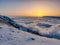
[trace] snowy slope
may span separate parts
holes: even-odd
[[[20,17],[19,18],[17,17],[18,18],[15,17],[13,18],[12,19],[18,23],[18,24],[23,25],[23,26],[28,28],[34,31],[36,31],[42,35],[44,36],[40,36],[36,35],[26,32],[22,31],[23,30],[18,30],[18,29],[13,27],[13,26],[10,25],[0,21],[0,45],[60,45],[60,23],[59,25],[60,21],[59,19],[55,19],[47,18],[49,19],[45,18],[28,18],[22,17],[24,18]],[[55,20],[59,20],[58,21],[54,23]],[[50,21],[50,19],[51,19],[51,20]],[[48,37],[48,38],[47,39],[47,37]]]
[[[15,21],[21,25],[23,25],[25,27],[29,28],[30,30],[34,30],[34,31],[39,33],[41,35],[45,37],[58,39],[60,40],[60,25],[59,22],[60,24],[60,19],[52,18],[54,19],[50,18],[43,18],[45,17],[41,18],[32,18],[34,17],[28,18],[27,17],[21,18],[22,17],[18,18],[18,17],[14,19]],[[50,22],[49,23],[49,21],[50,21]]]
[[[24,32],[13,27],[5,24],[0,23],[0,45],[60,45],[60,40],[47,38],[45,37],[43,37],[32,34],[25,32]]]

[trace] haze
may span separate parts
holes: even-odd
[[[60,0],[0,0],[0,15],[4,15],[13,16],[60,16]]]

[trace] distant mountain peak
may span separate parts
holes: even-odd
[[[60,16],[42,16],[45,18],[53,18],[60,19]]]

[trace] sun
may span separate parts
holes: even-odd
[[[44,16],[48,13],[46,9],[39,9],[41,10],[36,10],[34,11],[34,15],[39,17],[40,15],[40,17]]]

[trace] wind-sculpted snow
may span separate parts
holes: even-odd
[[[29,19],[26,18],[23,18],[23,20],[21,20],[21,17],[20,20],[17,21],[16,23],[16,20],[14,21],[8,17],[6,16],[0,16],[0,19],[2,19],[5,22],[20,30],[25,31],[25,32],[28,32],[36,35],[42,36],[42,37],[55,38],[55,39],[60,39],[60,26],[59,26],[60,24],[53,24],[48,22],[44,22],[44,20],[43,19],[39,19],[39,20],[36,18],[36,20],[35,19],[33,19],[32,20],[29,18]],[[29,20],[34,23],[27,22],[28,24],[25,23],[25,22],[23,22],[24,21],[26,20],[26,21],[28,20],[29,21]],[[17,23],[19,21],[21,22],[22,21],[23,23],[20,23],[19,24]],[[27,19],[27,20],[26,19]],[[46,19],[45,20],[46,20]],[[40,21],[41,20],[41,21]],[[24,23],[24,24],[23,23]],[[47,23],[48,23],[48,24]],[[59,27],[59,28],[58,27]],[[13,32],[13,31],[12,32]]]
[[[9,26],[5,24],[0,23],[0,45],[60,45],[60,40],[52,39],[39,36],[29,33],[19,30],[11,26]]]
[[[7,23],[13,26],[14,27],[19,28],[17,29],[22,30],[28,32],[35,34],[37,34],[38,36],[39,33],[33,30],[30,30],[30,29],[18,24],[14,21],[8,17],[6,16],[0,16],[1,19]]]
[[[33,20],[35,19],[32,19],[28,18],[30,19],[25,18],[24,17],[22,21],[22,18],[20,18],[19,21],[17,21],[20,25],[22,22],[22,25],[29,28],[29,30],[32,30],[38,33],[38,35],[45,37],[51,38],[60,39],[60,29],[59,25],[60,25],[59,23],[59,19],[54,19],[56,20],[52,19],[51,20],[53,21],[50,22],[49,23],[50,18],[48,19],[44,18]],[[29,21],[34,22],[34,23],[25,24],[26,21],[23,20],[29,20],[26,22],[31,22]],[[57,20],[58,20],[58,22],[56,22],[56,25],[54,21]],[[58,28],[59,26],[59,30]],[[16,21],[16,20],[15,19],[15,21]],[[21,23],[20,24],[20,22],[21,22]],[[40,24],[41,24],[41,25],[40,26]],[[59,33],[58,34],[58,32],[59,32]]]

